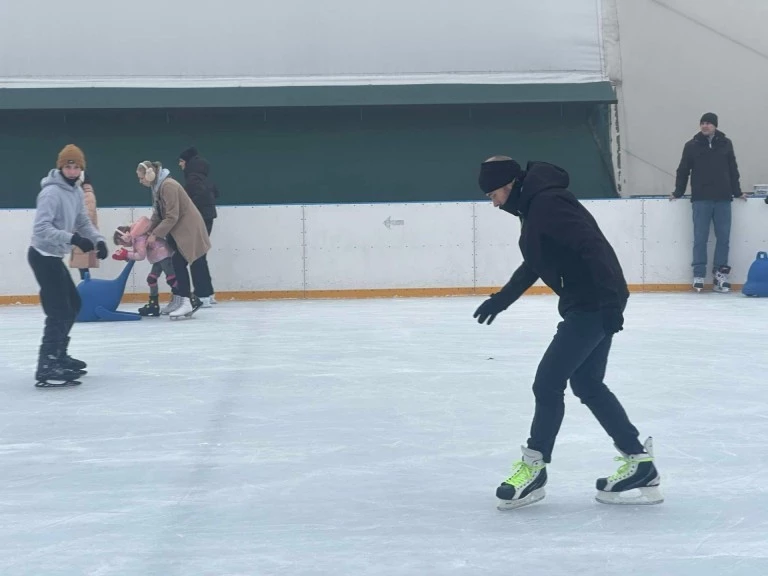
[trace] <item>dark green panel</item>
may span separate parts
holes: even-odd
[[[5,176],[0,195],[0,207],[32,207],[41,177],[53,166],[59,148],[72,141],[85,150],[100,206],[140,205],[148,202],[148,192],[136,182],[135,167],[140,160],[161,160],[180,179],[176,161],[179,152],[194,143],[213,165],[213,176],[222,191],[221,204],[320,203],[483,200],[475,182],[480,161],[494,154],[508,154],[523,163],[528,159],[545,160],[561,165],[571,173],[573,191],[580,197],[615,197],[610,159],[606,105],[554,104],[407,106],[150,110],[0,111],[0,169]]]
[[[572,84],[434,84],[410,85],[312,86],[237,87],[193,88],[0,88],[0,109],[135,109],[282,107],[349,106],[468,104],[501,103],[538,103],[571,102],[616,103],[616,96],[609,81]]]

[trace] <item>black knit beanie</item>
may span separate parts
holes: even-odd
[[[183,160],[187,162],[191,159],[199,155],[198,150],[194,147],[190,147],[185,150],[179,155],[179,159]]]
[[[707,112],[701,117],[700,124],[707,122],[713,124],[716,128],[718,125],[718,116],[711,112]]]

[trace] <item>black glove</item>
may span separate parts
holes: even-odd
[[[71,240],[71,244],[78,247],[84,252],[89,252],[93,250],[94,246],[93,242],[89,239],[81,237],[77,232],[73,234]]]
[[[601,310],[603,327],[606,335],[612,335],[624,329],[623,328],[624,319],[621,308],[617,306],[609,306],[611,307],[606,307]]]
[[[99,241],[96,245],[97,255],[98,259],[103,260],[107,258],[108,254],[108,249],[104,241]]]
[[[508,305],[498,293],[493,294],[480,305],[474,313],[473,318],[477,318],[479,324],[487,323],[489,325],[492,323],[498,313],[507,309]]]

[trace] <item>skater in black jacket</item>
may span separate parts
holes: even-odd
[[[562,168],[543,162],[529,162],[524,172],[518,163],[506,156],[494,156],[480,165],[479,186],[495,206],[521,219],[519,246],[524,260],[506,285],[480,305],[474,315],[478,322],[490,324],[540,278],[559,296],[559,312],[563,319],[540,363],[534,380],[535,412],[527,445],[522,448],[522,460],[514,464],[512,475],[496,490],[500,509],[513,509],[541,500],[545,495],[546,471],[564,415],[564,393],[569,379],[573,392],[592,412],[621,453],[622,466],[615,475],[597,480],[597,500],[606,503],[658,503],[663,500],[658,489],[660,479],[654,464],[651,437],[644,445],[639,442],[637,429],[631,423],[619,401],[603,382],[613,335],[623,329],[623,314],[629,293],[618,259],[592,216],[568,189],[569,176]],[[633,489],[639,489],[640,495],[633,498],[626,497]]]
[[[219,190],[209,176],[210,168],[208,161],[203,158],[195,147],[191,147],[184,150],[179,156],[179,166],[183,170],[185,178],[185,190],[201,214],[210,238],[214,219],[217,218],[216,200],[219,196]],[[190,271],[195,295],[200,301],[203,307],[207,308],[216,303],[217,305],[206,253],[190,265]]]

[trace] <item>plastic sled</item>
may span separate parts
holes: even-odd
[[[742,289],[742,293],[747,296],[760,297],[764,297],[768,296],[768,253],[762,251],[757,253],[756,259],[752,264],[748,272],[747,280]]]
[[[76,319],[77,322],[118,321],[141,320],[141,316],[137,313],[122,312],[117,310],[123,296],[129,275],[134,265],[134,261],[128,261],[124,269],[118,277],[112,280],[92,279],[90,273],[86,273],[85,278],[78,284],[77,289],[80,295],[82,304],[81,309]]]

